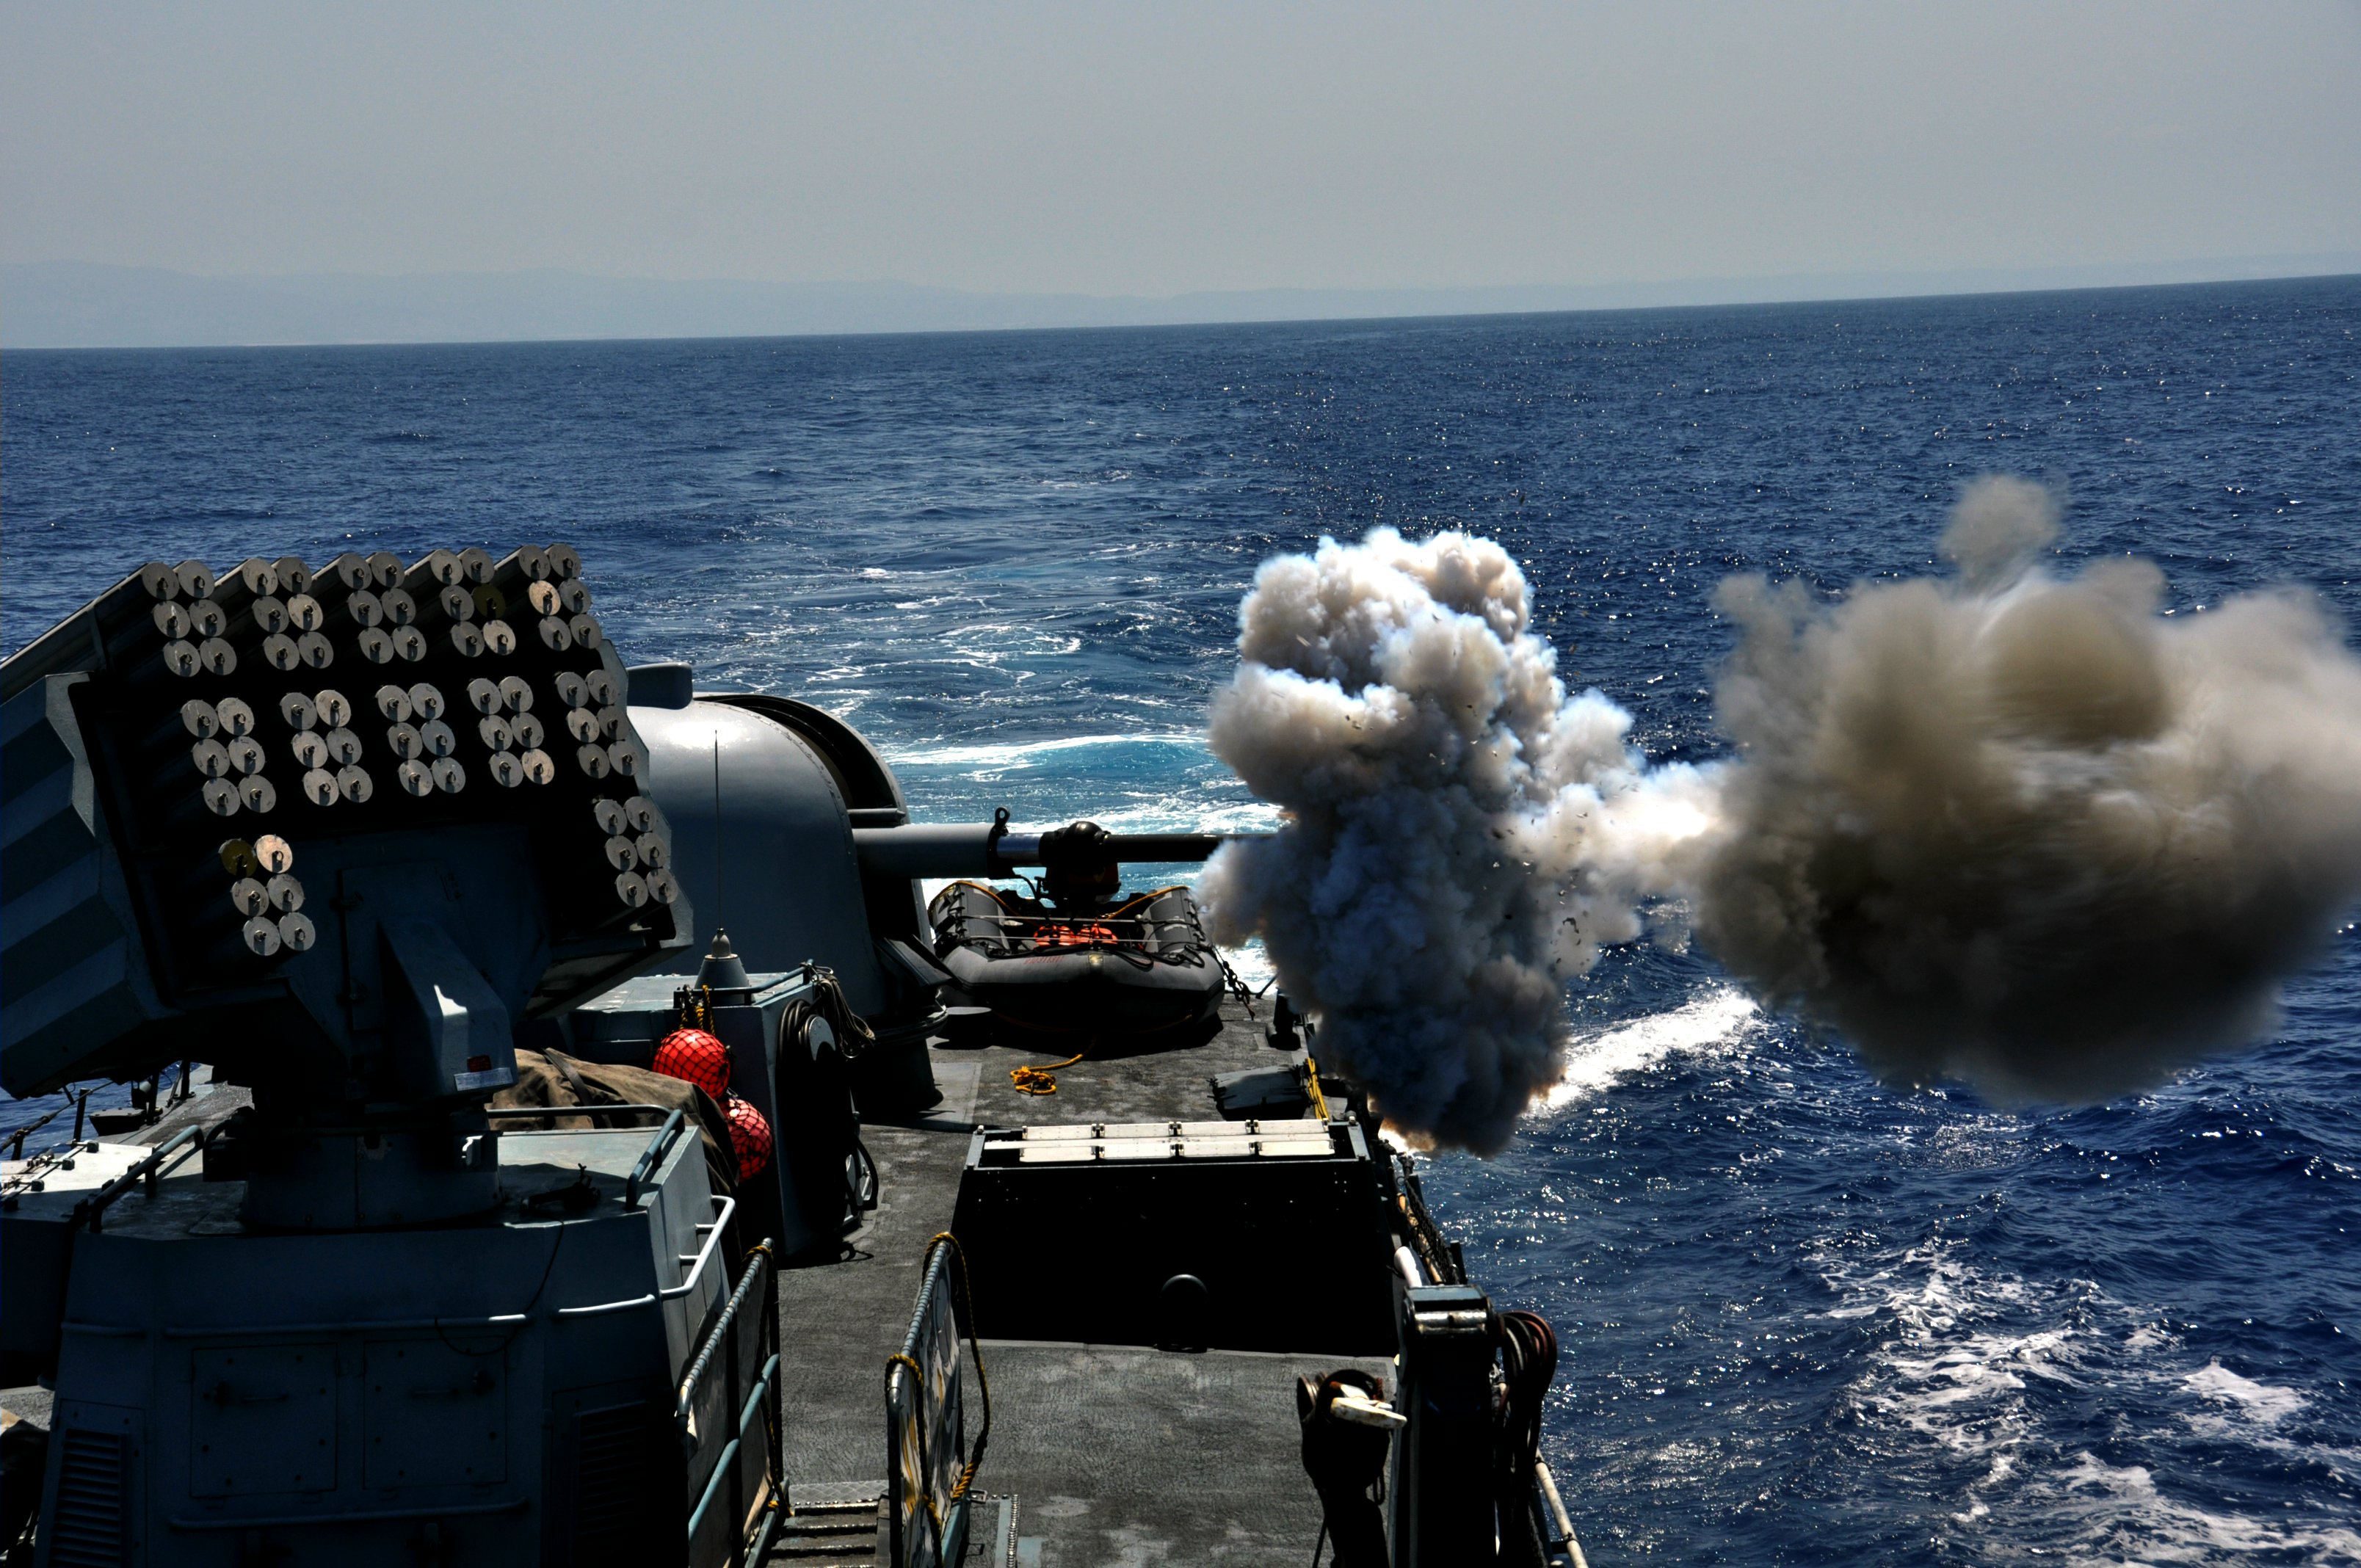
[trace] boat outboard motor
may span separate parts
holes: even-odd
[[[180,1563],[248,1560],[566,1562],[617,1549],[646,1562],[682,1561],[699,1464],[710,1475],[724,1434],[685,1442],[667,1428],[675,1393],[740,1261],[720,1255],[731,1200],[709,1188],[694,1126],[554,1132],[547,1113],[487,1112],[486,1100],[515,1079],[517,1033],[687,948],[692,924],[663,815],[644,792],[649,762],[571,548],[477,551],[341,556],[315,574],[298,559],[144,566],[0,666],[0,751],[7,861],[0,1081],[22,1097],[98,1075],[132,1080],[193,1059],[253,1102],[211,1135],[193,1125],[149,1151],[90,1146],[81,1163],[8,1183],[6,1380],[50,1379],[57,1394],[40,1528],[42,1561]],[[749,1388],[716,1392],[734,1414]]]
[[[1040,851],[1045,872],[1040,883],[1043,898],[1062,911],[1085,911],[1112,902],[1121,891],[1121,863],[1114,849],[1115,836],[1096,823],[1085,820],[1040,835]]]
[[[1071,1036],[1068,1048],[1088,1050],[1092,1038],[1111,1033],[1168,1049],[1193,1042],[1215,1024],[1228,974],[1184,886],[1122,893],[1123,863],[1203,861],[1225,837],[1196,833],[1117,835],[1089,820],[1039,833],[1014,831],[1004,810],[992,824],[855,830],[862,864],[871,874],[954,879],[928,902],[933,959],[948,976],[944,996],[956,1004],[969,1038],[1004,1030]],[[1020,877],[1030,865],[1042,868],[1031,898],[972,879]],[[1044,1080],[1034,1079],[1027,1092],[1048,1092]]]

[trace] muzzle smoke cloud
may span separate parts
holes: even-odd
[[[1641,936],[1640,898],[1675,881],[1670,858],[1708,825],[1708,783],[1689,770],[1649,771],[1625,740],[1630,717],[1594,691],[1568,700],[1550,646],[1529,632],[1526,585],[1514,562],[1492,542],[1449,532],[1415,544],[1382,529],[1360,543],[1267,561],[1241,610],[1240,669],[1213,707],[1211,746],[1257,794],[1290,813],[1276,838],[1225,846],[1199,886],[1215,938],[1232,943],[1260,934],[1293,1001],[1320,1020],[1323,1056],[1362,1084],[1398,1126],[1488,1153],[1504,1144],[1529,1101],[1559,1076],[1565,1030],[1564,981],[1595,963],[1600,944]]]
[[[1278,839],[1225,849],[1202,888],[1217,937],[1262,936],[1293,998],[1322,1019],[1323,1052],[1405,1130],[1483,1152],[1500,1146],[1529,1101],[1559,1077],[1565,1025],[1563,989],[1607,944],[1636,939],[1652,900],[1683,900],[1700,942],[1767,1002],[1844,1032],[1880,1076],[1905,1085],[1962,1078],[1999,1102],[2090,1102],[2159,1081],[2203,1053],[2248,1041],[2270,1024],[2279,981],[2309,959],[2361,889],[2361,669],[2316,601],[2294,592],[2242,597],[2199,616],[2160,617],[2161,574],[2145,561],[2110,560],[2060,581],[2033,565],[2056,532],[2056,504],[2038,486],[1992,478],[1966,492],[1942,541],[1950,576],[1861,587],[1833,608],[1754,577],[1724,583],[1719,602],[1741,632],[1716,694],[1731,762],[1651,769],[1625,740],[1629,718],[1596,691],[1567,697],[1548,645],[1529,632],[1526,584],[1499,546],[1457,533],[1410,543],[1390,532],[1265,564],[1241,611],[1240,670],[1213,707],[1213,749],[1290,818]]]

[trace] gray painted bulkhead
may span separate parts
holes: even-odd
[[[631,718],[649,752],[648,788],[672,826],[676,876],[698,921],[693,941],[652,973],[694,973],[717,926],[727,929],[738,953],[752,971],[780,971],[813,959],[835,970],[854,1013],[871,1018],[886,1012],[892,996],[873,949],[870,918],[849,826],[848,805],[828,763],[803,738],[764,716],[721,701],[700,697],[681,707],[631,707]],[[719,842],[727,846],[717,867],[717,777]]]
[[[651,1142],[648,1129],[508,1134],[499,1151],[510,1201],[489,1225],[260,1236],[238,1222],[239,1183],[205,1181],[199,1161],[110,1209],[105,1229],[77,1237],[66,1299],[54,1430],[84,1445],[83,1479],[115,1477],[106,1518],[59,1514],[53,1462],[44,1552],[99,1551],[92,1560],[233,1564],[271,1556],[413,1568],[423,1552],[489,1563],[596,1555],[577,1531],[605,1512],[575,1495],[604,1411],[626,1413],[636,1455],[661,1438],[648,1410],[662,1408],[728,1280],[719,1255],[695,1270],[717,1210],[695,1134],[676,1139],[635,1205],[620,1202],[625,1176]],[[532,1212],[521,1201],[573,1179],[587,1169],[601,1201],[580,1216]],[[659,1465],[630,1476],[651,1513],[678,1510]],[[689,1460],[709,1471],[725,1436],[714,1432]],[[64,1190],[29,1201],[67,1205],[76,1194]]]

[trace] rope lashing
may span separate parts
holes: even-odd
[[[955,1501],[966,1495],[981,1464],[991,1430],[991,1396],[975,1325],[972,1298],[963,1248],[952,1233],[943,1232],[929,1239],[928,1258],[937,1245],[948,1243],[958,1267],[961,1314],[967,1324],[971,1354],[975,1364],[983,1409],[983,1420],[971,1457],[951,1496]]]
[[[950,1501],[956,1504],[969,1494],[987,1448],[992,1426],[992,1404],[990,1389],[976,1328],[971,1282],[962,1245],[950,1232],[934,1234],[921,1261],[922,1278],[932,1261],[937,1249],[948,1244],[958,1270],[957,1310],[966,1324],[969,1351],[974,1363],[983,1409],[983,1420],[969,1458],[950,1493]],[[928,1391],[925,1370],[910,1354],[898,1353],[887,1358],[886,1392],[890,1402],[895,1375],[898,1369],[906,1369],[914,1380],[921,1403],[917,1431],[918,1445],[918,1473],[922,1487],[932,1473],[926,1448],[928,1422],[923,1406]],[[933,1526],[939,1550],[945,1523],[929,1493],[922,1490],[921,1502]]]
[[[944,1522],[928,1484],[932,1473],[927,1451],[927,1420],[924,1407],[927,1385],[924,1370],[915,1359],[906,1354],[897,1353],[888,1358],[886,1373],[886,1394],[890,1404],[895,1374],[898,1368],[906,1368],[918,1392],[920,1407],[915,1427],[918,1451],[917,1471],[918,1500],[933,1529],[937,1559],[940,1558],[943,1542]]]
[[[1093,1041],[1070,1058],[1055,1063],[1020,1066],[1010,1070],[1009,1075],[1013,1085],[1018,1092],[1033,1096],[1044,1096],[1057,1093],[1058,1086],[1054,1071],[1078,1064],[1087,1056]]]

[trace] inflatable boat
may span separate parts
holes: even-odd
[[[989,1009],[1000,1025],[1073,1036],[1138,1035],[1202,1024],[1215,1017],[1224,977],[1189,890],[1176,885],[1082,907],[1055,906],[979,883],[961,881],[943,888],[928,905],[936,957],[973,1005]]]

